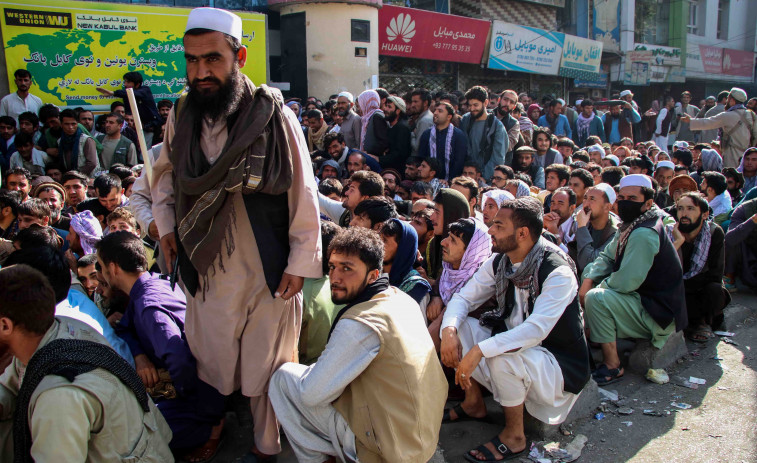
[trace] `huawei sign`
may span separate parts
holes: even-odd
[[[393,41],[399,37],[407,44],[415,35],[415,23],[409,14],[400,13],[397,17],[392,19],[386,30],[388,40]]]

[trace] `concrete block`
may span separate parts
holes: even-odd
[[[688,351],[682,331],[670,335],[661,350],[656,348],[647,340],[639,340],[631,353],[628,364],[629,369],[644,376],[649,368],[658,369],[663,369],[669,367],[680,358],[688,354]]]
[[[591,416],[600,403],[600,398],[596,382],[592,378],[583,389],[563,424],[569,424],[579,419]],[[558,435],[560,425],[551,425],[543,422],[533,417],[526,411],[524,418],[524,426],[526,434],[531,438],[543,439]]]

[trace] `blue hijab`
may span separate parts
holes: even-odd
[[[418,239],[416,231],[409,223],[396,219],[390,219],[401,225],[402,233],[398,238],[398,246],[389,275],[389,280],[390,284],[397,287],[406,293],[413,289],[417,284],[422,284],[427,287],[430,292],[431,288],[429,284],[417,271],[413,269],[413,264],[415,263],[418,246]]]

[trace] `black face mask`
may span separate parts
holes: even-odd
[[[624,223],[631,223],[642,214],[642,207],[644,206],[644,202],[639,202],[628,200],[617,200],[618,210],[618,214],[621,219]]]
[[[697,221],[686,224],[679,222],[678,226],[679,230],[683,233],[689,233],[697,229],[702,223],[702,218],[701,214],[697,220]]]

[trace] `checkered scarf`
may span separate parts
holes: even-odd
[[[711,222],[708,220],[704,220],[700,231],[693,243],[694,249],[691,259],[691,264],[688,272],[683,275],[683,279],[687,280],[699,274],[705,266],[709,253],[711,242]]]

